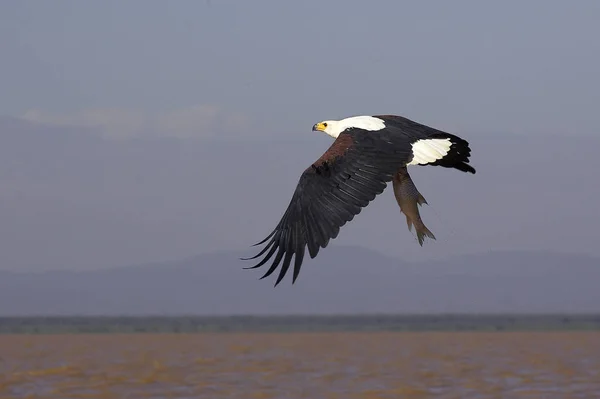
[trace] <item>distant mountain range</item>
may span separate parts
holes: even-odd
[[[272,314],[443,313],[571,313],[600,311],[600,259],[578,255],[537,252],[495,252],[459,257],[433,262],[409,263],[361,248],[333,246],[321,252],[317,259],[306,261],[296,285],[291,286],[291,278],[286,278],[277,288],[273,288],[274,278],[258,280],[264,270],[241,270],[250,263],[238,260],[249,253],[227,252],[205,254],[186,260],[81,272],[57,271],[33,273],[0,272],[0,315],[183,315]]]

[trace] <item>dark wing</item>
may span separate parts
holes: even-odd
[[[402,135],[413,142],[422,139],[430,138],[433,139],[438,138],[442,139],[446,138],[450,139],[452,145],[449,153],[443,158],[427,164],[431,166],[441,166],[447,168],[453,168],[461,171],[475,174],[476,170],[469,164],[470,160],[471,150],[468,141],[460,137],[422,124],[397,115],[379,115],[375,117],[385,120],[386,129]]]
[[[244,260],[253,259],[265,255],[261,261],[250,269],[261,267],[275,254],[273,262],[261,279],[271,275],[281,263],[281,268],[275,284],[276,287],[286,274],[295,254],[292,284],[297,280],[307,246],[311,258],[316,257],[320,248],[325,248],[331,239],[335,239],[343,225],[350,221],[379,194],[382,193],[398,168],[404,165],[411,156],[410,142],[405,139],[399,139],[385,130],[374,132],[369,132],[359,129],[349,129],[342,133],[320,159],[303,172],[288,207],[279,223],[269,236],[255,245],[267,244],[256,256]]]

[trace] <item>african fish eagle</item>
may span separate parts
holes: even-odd
[[[429,165],[456,169],[475,174],[475,169],[469,164],[470,148],[467,141],[455,135],[438,130],[397,115],[378,115],[373,116],[355,116],[336,121],[328,120],[315,124],[311,130],[323,132],[336,139],[327,151],[303,172],[284,215],[269,236],[253,246],[269,243],[256,255],[242,260],[255,259],[265,254],[260,263],[244,269],[254,269],[262,266],[275,255],[273,262],[261,279],[271,275],[282,264],[275,286],[279,284],[288,271],[294,256],[293,285],[299,274],[307,247],[310,258],[315,258],[321,248],[327,247],[329,241],[337,237],[341,227],[351,220],[379,194],[383,192],[389,182],[394,181],[398,202],[403,210],[399,197],[403,196],[400,184],[407,175],[406,166]],[[420,199],[413,199],[420,204],[425,201],[414,188]],[[422,246],[422,237],[418,239]]]

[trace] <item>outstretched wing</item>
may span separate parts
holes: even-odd
[[[261,278],[271,275],[281,263],[281,268],[275,284],[276,287],[286,274],[294,256],[293,283],[297,280],[307,246],[311,258],[316,257],[320,248],[325,248],[331,239],[336,238],[341,227],[351,220],[379,194],[382,193],[398,168],[406,164],[412,156],[410,142],[405,139],[399,140],[385,131],[375,133],[352,128],[342,132],[323,156],[303,172],[288,207],[280,221],[270,235],[255,245],[268,244],[254,257],[245,259],[255,259],[264,255],[263,259],[256,265],[248,268],[252,269],[260,267],[275,256],[271,266]]]

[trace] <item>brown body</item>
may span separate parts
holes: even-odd
[[[410,176],[406,167],[402,167],[394,176],[393,181],[393,188],[395,197],[401,211],[405,214],[409,231],[412,231],[412,226],[414,225],[419,243],[422,247],[425,236],[435,239],[433,234],[424,224],[420,216],[418,206],[422,205],[427,203],[424,197],[420,194]]]

